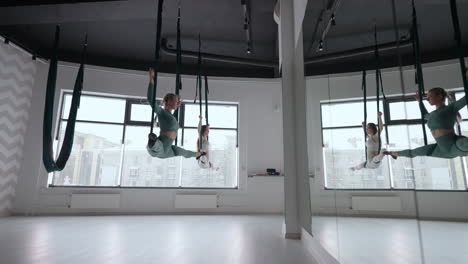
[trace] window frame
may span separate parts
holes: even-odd
[[[88,93],[81,93],[85,96],[114,99],[125,100],[124,120],[123,123],[99,121],[83,120],[77,119],[76,122],[79,123],[105,124],[112,125],[119,125],[123,126],[121,144],[124,144],[127,126],[149,127],[152,123],[149,121],[137,121],[131,120],[131,107],[136,104],[141,105],[149,105],[148,100],[141,98],[129,97],[114,95],[107,95]],[[119,175],[119,184],[115,186],[72,185],[57,185],[53,183],[55,172],[52,172],[51,183],[46,184],[48,188],[66,188],[89,189],[175,189],[179,190],[183,189],[200,190],[238,190],[240,181],[239,174],[239,166],[236,170],[237,173],[236,178],[237,184],[233,187],[197,187],[171,186],[167,187],[149,186],[122,186],[122,167],[124,165],[121,160]],[[73,92],[65,89],[61,94],[61,101],[58,112],[60,115],[57,120],[56,130],[54,138],[58,141],[62,122],[68,122],[68,116],[64,117],[65,105],[65,96],[72,96]],[[214,103],[208,103],[211,105],[232,106],[236,107],[236,128],[212,127],[210,124],[210,130],[225,130],[236,131],[236,148],[239,148],[239,104],[232,102],[220,103],[219,101]],[[196,129],[199,127],[191,127],[185,126],[185,106],[189,104],[192,105],[198,105],[198,103],[183,102],[179,108],[179,124],[182,137],[180,141],[181,146],[183,146],[185,128],[190,129]],[[159,103],[163,100],[157,98],[155,102]],[[124,150],[122,150],[123,154],[124,156]]]
[[[433,192],[468,192],[468,180],[467,165],[468,161],[464,160],[464,157],[458,157],[461,161],[464,168],[462,171],[463,175],[465,189],[422,189],[414,187],[412,188],[395,188],[393,182],[394,182],[393,173],[389,173],[390,181],[390,188],[334,188],[326,186],[328,181],[325,167],[323,171],[324,183],[324,190],[337,191],[410,191]],[[393,120],[391,119],[390,104],[398,102],[407,102],[416,101],[413,95],[400,95],[398,96],[387,96],[385,100],[381,99],[383,103],[384,129],[396,125],[421,125],[421,119],[403,119]],[[323,124],[323,115],[322,106],[325,105],[363,102],[363,99],[349,99],[351,100],[321,101],[320,104],[321,140],[323,150],[324,146],[324,130],[353,128],[358,128],[363,126],[346,126],[324,127]],[[448,90],[448,95],[454,98],[456,93],[463,93],[463,90]],[[460,123],[455,124],[457,125],[458,134],[460,131],[460,124],[461,122],[468,121],[468,118],[463,118]],[[367,102],[371,101],[376,101],[376,98],[367,99]],[[322,160],[325,152],[322,150]],[[424,126],[428,122],[424,119]]]

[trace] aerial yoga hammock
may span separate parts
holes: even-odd
[[[162,14],[163,0],[158,0],[158,10],[157,27],[156,42],[155,61],[154,68],[149,69],[150,81],[147,93],[147,100],[152,108],[150,132],[148,138],[147,151],[151,156],[163,159],[178,156],[182,156],[186,158],[199,157],[206,154],[186,150],[173,144],[177,136],[177,132],[179,128],[179,124],[177,118],[170,112],[173,110],[177,110],[181,103],[178,95],[169,93],[165,95],[163,99],[164,105],[164,109],[160,106],[156,104],[155,95],[156,95],[157,81],[158,65],[160,46],[161,34]],[[155,118],[154,117],[155,112],[159,121],[160,133],[160,137],[156,136],[153,132]],[[176,94],[180,88],[180,76],[176,80]],[[180,46],[180,33],[178,29],[178,47]],[[178,28],[180,27],[179,19],[178,21]]]
[[[197,99],[197,94],[199,94],[199,107],[200,111],[198,127],[198,131],[197,150],[202,153],[207,153],[198,159],[198,163],[199,167],[203,169],[214,168],[213,164],[210,161],[210,144],[208,140],[210,128],[208,120],[208,96],[209,92],[208,85],[208,79],[206,74],[204,75],[205,87],[205,125],[202,125],[202,119],[203,121],[202,112],[202,83],[201,68],[202,64],[201,51],[201,45],[200,34],[199,36],[198,64],[198,72],[197,77],[196,94],[194,102],[195,103]],[[216,170],[219,168],[215,168]]]
[[[429,90],[427,98],[430,104],[436,106],[436,109],[429,114],[422,101],[422,95],[420,91],[416,95],[416,99],[419,103],[419,107],[436,142],[435,144],[431,144],[414,149],[410,149],[399,151],[385,152],[385,154],[390,155],[395,159],[400,156],[413,158],[419,156],[426,156],[449,159],[468,155],[468,138],[455,134],[454,126],[459,116],[458,111],[467,105],[466,96],[452,103],[445,105],[445,101],[447,94],[443,88],[436,87]],[[460,49],[461,44],[459,27],[455,1],[451,1],[452,18],[454,23],[455,38]],[[463,59],[463,53],[459,50],[460,63],[465,91],[467,90],[466,71]],[[413,1],[413,33],[416,29],[416,13]],[[417,81],[422,82],[422,78]]]
[[[52,130],[53,111],[57,74],[58,55],[60,32],[60,27],[57,25],[55,34],[54,49],[50,63],[48,75],[46,95],[43,125],[43,164],[48,173],[63,170],[70,156],[73,145],[73,141],[77,114],[80,102],[81,92],[83,87],[84,69],[84,65],[87,43],[87,38],[86,36],[82,52],[82,56],[80,65],[74,87],[71,105],[63,142],[57,161],[54,161],[53,149]]]
[[[383,89],[382,79],[381,72],[379,66],[380,61],[377,43],[377,33],[376,28],[374,32],[375,41],[375,45],[374,50],[376,65],[376,84],[377,106],[377,112],[378,126],[374,123],[367,123],[367,91],[366,72],[367,71],[363,70],[362,81],[362,87],[364,99],[364,121],[362,124],[364,130],[365,138],[365,149],[366,161],[356,166],[349,168],[354,171],[359,170],[364,168],[371,169],[375,169],[380,167],[382,163],[384,156],[383,151],[386,150],[381,151],[381,139],[380,135],[384,127],[382,119],[382,112],[380,112],[380,88],[385,101],[386,99]]]

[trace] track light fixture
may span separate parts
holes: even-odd
[[[247,54],[251,54],[252,52],[251,45],[252,47],[251,34],[250,15],[250,11],[249,4],[248,0],[241,0],[241,4],[243,11],[244,18],[243,19],[244,22],[243,27],[246,36],[247,48],[246,52]]]
[[[325,12],[327,15],[330,14],[332,15],[327,19],[329,20],[324,20],[321,16],[320,22],[321,26],[323,21],[324,22],[323,27],[324,25],[323,30],[320,39],[320,43],[318,48],[317,51],[322,51],[324,50],[323,43],[326,39],[326,37],[330,28],[336,25],[336,13],[341,3],[341,0],[332,0],[334,1],[329,1],[329,5],[322,12],[322,16]]]

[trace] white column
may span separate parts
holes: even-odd
[[[280,21],[279,25],[280,39],[280,54],[282,82],[283,118],[284,167],[285,177],[285,236],[288,238],[300,238],[301,228],[304,228],[310,232],[311,224],[310,196],[308,170],[307,136],[306,131],[306,101],[304,69],[302,25],[302,20],[305,6],[303,0],[294,1],[290,0],[280,0]]]

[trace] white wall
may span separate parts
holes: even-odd
[[[362,79],[361,72],[347,74],[311,77],[307,79],[308,118],[309,162],[310,172],[316,175],[311,182],[311,191],[312,209],[314,214],[333,214],[337,213],[347,215],[370,215],[412,217],[416,215],[416,207],[415,200],[418,200],[419,215],[423,218],[468,219],[468,192],[425,192],[403,191],[340,191],[324,190],[323,171],[321,148],[320,101],[355,98],[362,97],[361,85]],[[448,89],[463,87],[459,66],[456,61],[444,61],[423,66],[425,87],[429,88],[438,86]],[[352,195],[395,195],[401,197],[403,208],[402,212],[357,212],[350,209]],[[402,94],[402,86],[400,82],[400,75],[398,69],[387,69],[382,72],[383,83],[387,95]],[[404,85],[406,93],[415,93],[417,89],[414,83],[414,70],[410,67],[404,69]],[[367,80],[369,96],[375,96],[375,74],[368,72]]]
[[[239,102],[239,169],[240,185],[238,190],[201,191],[219,194],[219,208],[207,211],[212,212],[241,212],[278,213],[283,212],[284,202],[283,177],[247,177],[248,173],[264,172],[267,167],[283,169],[281,98],[281,80],[210,78],[210,99],[214,101]],[[42,64],[38,69],[31,108],[31,116],[24,149],[25,153],[14,205],[14,213],[20,214],[63,213],[92,212],[85,210],[68,209],[72,192],[113,192],[121,194],[121,208],[108,212],[129,213],[135,212],[146,213],[158,213],[181,212],[173,208],[173,201],[175,193],[194,192],[187,190],[153,189],[123,189],[93,190],[65,188],[47,188],[47,175],[42,165],[42,120],[48,65]],[[145,97],[148,80],[147,73],[89,66],[85,71],[84,91],[120,95]],[[57,89],[72,89],[77,71],[75,65],[61,65],[58,72]],[[159,97],[168,92],[173,92],[175,81],[173,75],[163,75],[159,77],[158,92]],[[190,100],[194,93],[195,81],[191,76],[183,79],[184,89],[181,93],[184,99]],[[56,106],[58,105],[59,91],[57,91]]]
[[[0,141],[0,216],[5,215],[9,215],[11,209],[19,174],[23,152],[23,146],[28,122],[32,91],[36,67],[30,56],[9,44],[4,44],[3,38],[0,38]]]
[[[283,177],[265,177],[247,178],[248,173],[262,172],[267,167],[283,168],[281,101],[281,87],[280,80],[244,79],[229,79],[211,78],[210,85],[211,90],[210,99],[217,101],[240,102],[240,121],[239,125],[240,185],[239,190],[209,191],[218,193],[220,208],[204,212],[257,212],[274,213],[283,212],[284,202]],[[111,189],[107,190],[65,189],[46,188],[47,175],[42,165],[42,118],[48,65],[38,63],[28,126],[26,133],[23,160],[16,190],[13,212],[18,214],[45,213],[65,213],[88,212],[67,208],[70,202],[70,194],[75,191],[86,192],[116,192],[121,194],[121,208],[108,212],[129,213],[159,213],[182,212],[173,208],[174,194],[187,191],[159,189]],[[392,191],[391,194],[401,196],[403,203],[403,211],[398,213],[390,212],[358,212],[350,210],[351,196],[356,194],[377,195],[388,195],[389,191],[324,191],[323,186],[319,102],[328,99],[328,86],[330,82],[330,99],[358,98],[361,94],[361,73],[312,77],[307,79],[309,161],[310,172],[316,175],[311,180],[311,195],[313,212],[317,214],[335,214],[335,200],[340,214],[355,215],[363,214],[410,217],[415,215],[415,193],[411,191]],[[85,78],[84,91],[144,97],[146,92],[147,78],[146,73],[97,67],[87,67]],[[417,197],[420,216],[430,218],[468,219],[468,192],[418,192]],[[458,65],[454,61],[425,65],[424,71],[426,87],[441,86],[445,88],[458,88],[462,86]],[[383,80],[387,94],[401,94],[401,88],[398,72],[393,68],[383,71]],[[74,66],[66,65],[59,68],[57,87],[64,89],[72,89],[77,70]],[[160,78],[159,96],[174,89],[174,78],[170,75],[165,75]],[[413,70],[409,67],[405,72],[405,86],[408,93],[416,91]],[[183,98],[190,99],[193,95],[191,87],[195,87],[193,78],[187,76],[184,80]],[[369,72],[368,77],[369,92],[372,97],[374,78]],[[55,105],[58,105],[58,91]]]

